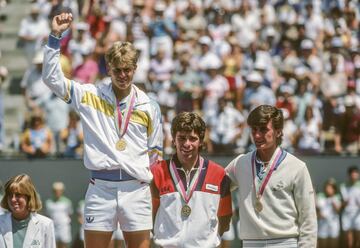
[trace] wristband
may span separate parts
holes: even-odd
[[[56,33],[51,32],[50,35],[56,38],[60,39],[61,38],[61,34],[59,35],[54,34]]]

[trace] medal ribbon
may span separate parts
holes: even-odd
[[[255,191],[257,197],[259,198],[261,197],[268,182],[274,170],[280,159],[282,152],[283,151],[279,148],[277,148],[275,157],[273,156],[271,160],[270,161],[271,166],[269,171],[264,179],[260,181],[259,190],[256,192],[255,178],[256,179],[255,173],[256,167],[255,163],[256,151],[253,152],[251,160],[252,164],[252,168],[253,184]]]
[[[190,184],[186,191],[183,183],[177,170],[175,163],[171,159],[170,164],[170,172],[175,182],[175,185],[178,191],[184,200],[186,204],[188,203],[197,185],[199,178],[200,173],[203,167],[204,161],[204,160],[200,155],[199,158],[199,166],[193,178],[192,179]]]
[[[121,112],[119,99],[118,101],[115,96],[116,105],[115,118],[118,120],[114,122],[119,135],[119,138],[122,138],[126,132],[128,125],[129,124],[131,115],[133,111],[135,100],[135,91],[132,87],[130,95],[127,100],[125,109],[124,114],[124,118]],[[124,119],[125,121],[122,120]]]

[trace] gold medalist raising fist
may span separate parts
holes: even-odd
[[[83,129],[84,137],[84,165],[90,172],[90,181],[85,199],[84,219],[85,241],[86,247],[107,248],[113,232],[117,229],[118,222],[123,233],[127,247],[136,248],[144,248],[150,246],[150,232],[152,228],[150,183],[152,176],[149,165],[162,157],[162,130],[160,109],[157,103],[152,100],[142,91],[131,83],[137,66],[138,52],[130,42],[115,42],[105,54],[107,70],[110,77],[106,83],[96,84],[81,84],[75,81],[64,77],[59,61],[60,55],[60,42],[65,30],[69,28],[73,20],[72,14],[63,13],[52,18],[51,32],[45,51],[43,70],[43,81],[55,94],[71,105],[75,111],[79,114]]]

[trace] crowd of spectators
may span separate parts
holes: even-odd
[[[251,149],[250,132],[245,122],[248,112],[259,104],[271,104],[283,109],[285,121],[283,148],[302,154],[360,154],[360,41],[359,23],[360,5],[358,1],[348,0],[315,0],[311,1],[289,0],[170,0],[86,0],[78,1],[58,0],[52,1],[38,0],[33,2],[29,15],[21,23],[19,31],[19,46],[24,48],[29,67],[21,84],[29,113],[40,108],[43,112],[46,120],[44,124],[51,131],[55,153],[80,157],[82,136],[80,127],[70,124],[76,116],[68,118],[71,109],[54,97],[41,81],[41,49],[49,32],[49,19],[61,11],[71,11],[75,19],[73,27],[64,35],[61,44],[63,70],[66,76],[82,83],[100,84],[108,81],[104,57],[105,50],[116,40],[131,41],[141,53],[133,82],[143,89],[160,104],[163,115],[165,153],[170,154],[173,150],[171,145],[169,124],[174,116],[181,111],[195,111],[203,116],[208,126],[205,150],[209,153],[240,153]],[[66,145],[76,147],[76,151],[68,152]],[[64,133],[74,136],[65,138]]]

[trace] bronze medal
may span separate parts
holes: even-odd
[[[263,209],[263,204],[261,202],[259,197],[257,197],[255,203],[255,209],[257,213],[261,212]]]
[[[116,144],[116,149],[120,151],[122,151],[126,149],[126,142],[123,138],[119,140]]]
[[[189,216],[191,213],[191,208],[186,204],[182,207],[181,211],[181,215],[184,217],[189,217]]]

